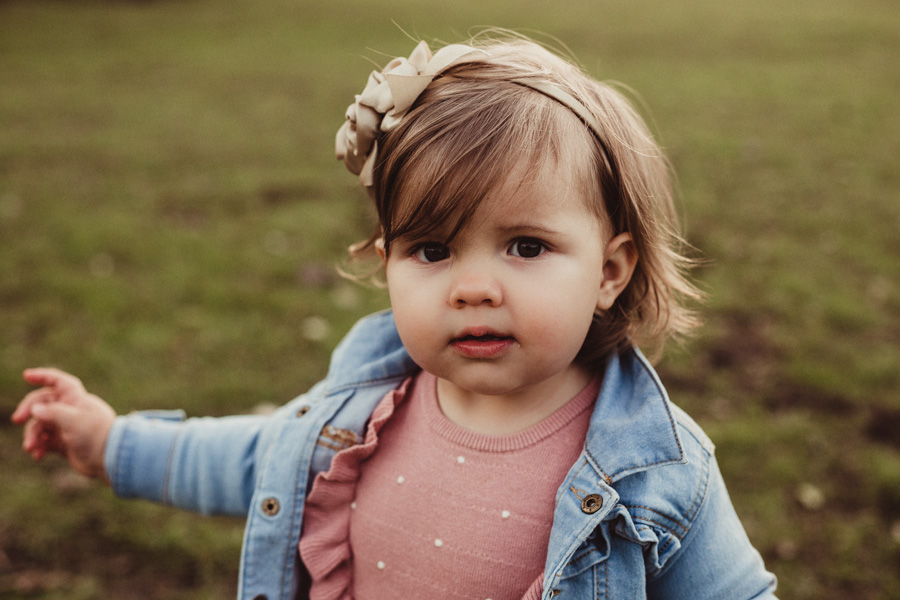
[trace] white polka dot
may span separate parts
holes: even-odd
[[[357,508],[357,504],[354,500],[350,505],[351,509],[355,510]]]
[[[502,518],[506,519],[510,517],[511,513],[507,510],[503,510],[501,513]]]
[[[466,460],[464,456],[458,456],[457,459],[456,459],[459,464],[461,464],[465,463],[465,459]]]
[[[401,475],[402,476],[398,476],[397,481],[398,484],[401,484],[405,482],[405,477]]]
[[[382,561],[378,561],[376,566],[377,566],[378,569],[381,570],[385,569],[386,564]]]
[[[442,547],[443,545],[443,541],[440,539],[435,539],[434,544],[437,547]]]

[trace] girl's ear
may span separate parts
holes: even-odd
[[[382,262],[386,262],[386,253],[385,249],[384,238],[380,237],[375,241],[374,245],[376,252],[382,261]]]
[[[601,282],[597,307],[602,310],[608,310],[630,281],[638,260],[637,253],[630,233],[622,233],[610,240],[604,252],[603,277]]]

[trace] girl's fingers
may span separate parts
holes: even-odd
[[[22,446],[24,451],[31,454],[36,459],[40,459],[45,455],[49,448],[48,442],[52,436],[52,431],[50,431],[46,425],[36,420],[30,420],[25,427],[23,435],[23,442]]]
[[[52,390],[46,388],[42,388],[28,393],[19,404],[11,417],[12,422],[18,424],[24,423],[31,417],[34,406],[41,403],[48,403],[54,401],[55,395]]]
[[[35,411],[42,414],[37,414],[26,423],[23,434],[23,450],[31,454],[33,458],[40,459],[47,454],[54,452],[66,456],[67,450],[62,438],[63,423],[72,416],[68,413],[74,409],[61,404],[40,404]]]
[[[24,378],[29,384],[60,388],[62,390],[83,390],[82,382],[76,377],[59,369],[43,367],[39,368],[26,369],[23,373]]]
[[[46,403],[35,406],[32,412],[35,420],[45,425],[46,427],[55,431],[65,431],[73,429],[79,417],[79,410],[69,405],[62,403]]]

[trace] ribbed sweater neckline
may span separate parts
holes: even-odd
[[[432,430],[450,443],[472,450],[497,453],[516,451],[534,445],[551,436],[594,405],[600,388],[600,378],[596,377],[580,392],[560,408],[539,422],[524,430],[510,435],[493,435],[474,432],[455,423],[444,415],[439,405],[437,393],[437,377],[427,372],[422,371],[419,376],[413,394],[423,405],[427,422]]]

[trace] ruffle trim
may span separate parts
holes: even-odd
[[[387,394],[375,408],[369,422],[364,440],[361,444],[339,451],[333,459],[329,471],[318,474],[305,504],[304,531],[299,543],[300,556],[309,573],[311,581],[310,600],[352,600],[352,554],[349,538],[352,507],[360,474],[360,464],[373,454],[378,444],[378,433],[406,397],[412,380],[408,379],[398,388]]]

